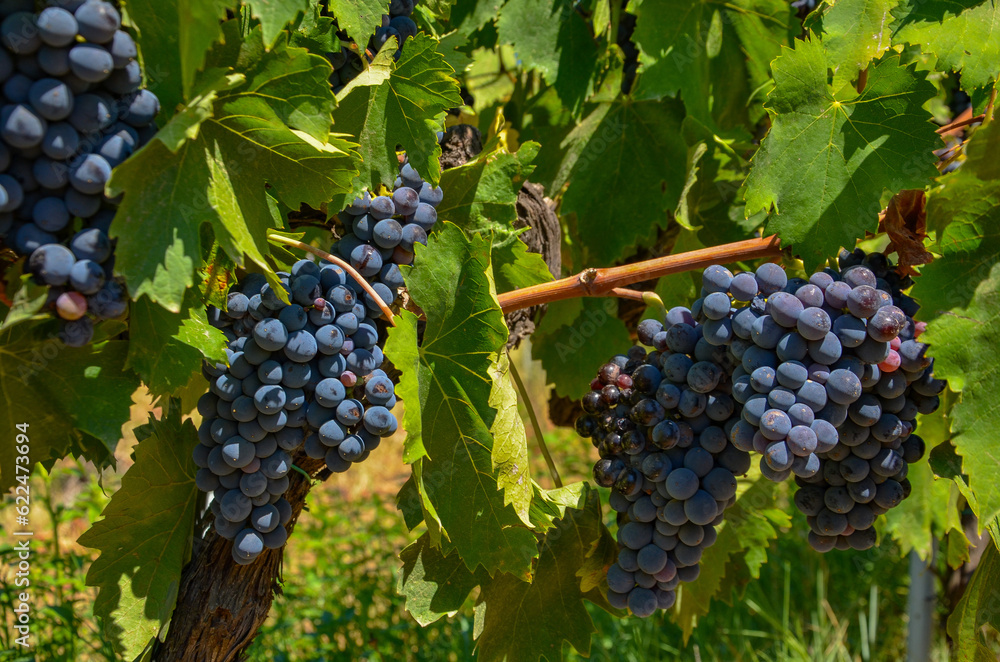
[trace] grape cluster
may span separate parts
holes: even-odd
[[[62,336],[67,345],[83,346],[92,340],[94,320],[117,318],[127,310],[126,291],[113,275],[114,257],[108,231],[119,201],[103,195],[112,170],[155,135],[153,120],[160,109],[156,96],[143,88],[135,41],[121,27],[120,15],[112,4],[98,0],[54,0],[38,14],[34,12],[34,2],[13,0],[0,6],[0,94],[0,242],[27,258],[25,268],[41,283],[50,287],[49,304],[64,321]]]
[[[727,347],[731,358],[740,362],[733,372],[733,397],[741,406],[741,419],[730,429],[730,440],[739,449],[760,453],[760,472],[773,481],[782,481],[794,474],[800,486],[796,501],[811,525],[810,543],[823,552],[836,546],[866,549],[875,544],[874,520],[908,495],[907,464],[923,455],[923,442],[913,434],[916,413],[934,411],[943,383],[933,379],[925,346],[916,341],[915,302],[901,293],[912,282],[897,275],[884,255],[860,252],[842,254],[838,269],[827,268],[806,279],[788,279],[782,267],[767,263],[756,271],[736,274],[715,264],[704,271],[702,295],[693,306],[696,318],[704,324],[704,338],[714,345]],[[913,381],[915,390],[907,397],[907,385]]]
[[[608,601],[617,608],[627,608],[640,617],[650,616],[657,608],[668,609],[675,603],[677,585],[698,578],[702,551],[716,541],[715,527],[722,521],[724,511],[735,502],[738,475],[744,475],[751,466],[750,454],[729,443],[728,434],[738,415],[728,379],[732,369],[725,348],[711,345],[703,336],[703,329],[686,308],[673,308],[666,317],[666,325],[654,320],[644,320],[638,328],[640,342],[655,349],[649,353],[638,345],[602,366],[582,404],[585,413],[575,424],[580,435],[590,438],[602,457],[594,467],[594,479],[600,486],[613,487],[610,504],[618,514],[618,559],[608,570]]]
[[[415,244],[427,245],[427,236],[437,221],[437,207],[443,199],[443,190],[426,182],[409,163],[402,165],[391,194],[375,196],[365,193],[338,216],[346,231],[345,235],[333,248],[367,279],[388,305],[392,304],[403,281],[398,265],[412,265]]]
[[[339,92],[365,69],[366,63],[362,58],[370,62],[373,56],[368,53],[377,53],[391,37],[398,39],[398,48],[395,53],[395,59],[398,60],[402,52],[403,45],[408,38],[416,35],[418,30],[415,23],[410,17],[416,4],[415,0],[391,0],[388,14],[382,16],[381,25],[370,39],[367,52],[360,54],[348,46],[342,46],[340,51],[327,53],[326,57],[335,70],[329,80],[335,94]],[[341,29],[336,34],[342,43],[349,44],[349,36]]]
[[[844,274],[861,267],[869,270],[879,279],[880,285],[892,295],[895,305],[904,311],[906,320],[898,336],[891,341],[887,358],[862,379],[863,394],[848,408],[848,417],[839,427],[840,443],[824,455],[821,472],[811,477],[797,477],[796,505],[806,516],[811,528],[808,542],[819,551],[851,548],[866,549],[875,544],[874,520],[909,496],[911,487],[907,477],[908,466],[922,457],[925,451],[924,441],[914,433],[917,414],[930,414],[940,406],[939,395],[947,384],[933,377],[933,360],[926,356],[927,346],[917,340],[925,325],[912,319],[920,306],[901,291],[912,284],[909,278],[900,278],[883,254],[857,251],[841,254],[839,264]]]
[[[283,546],[290,509],[283,503],[292,464],[291,452],[303,447],[310,458],[324,458],[332,472],[345,472],[353,462],[364,461],[384,437],[394,433],[398,423],[390,411],[396,401],[393,383],[380,368],[383,360],[376,327],[366,321],[370,309],[357,299],[360,288],[340,266],[301,259],[289,273],[278,273],[291,303],[285,303],[260,274],[249,275],[228,294],[227,310],[210,309],[210,322],[227,332],[227,364],[206,365],[204,371],[211,387],[197,404],[203,420],[194,457],[199,470],[195,480],[201,490],[214,493],[215,530],[223,537],[234,540],[233,557],[240,563],[250,563],[265,549]]]
[[[293,452],[301,449],[309,458],[325,460],[330,471],[340,473],[368,457],[384,437],[394,434],[399,424],[391,410],[397,402],[393,382],[382,369],[384,333],[380,304],[345,269],[326,261],[299,260],[288,273],[277,274],[291,303],[285,303],[261,274],[251,274],[228,293],[226,311],[210,306],[209,321],[228,336],[227,363],[203,367],[211,388],[197,404],[203,420],[194,457],[199,470],[195,481],[201,490],[212,493],[216,532],[233,542],[233,558],[242,565],[252,562],[265,548],[274,549],[285,544],[291,508],[285,498]],[[425,243],[436,218],[435,206],[441,202],[441,190],[425,184],[413,168],[404,164],[392,196],[362,196],[340,215],[349,231],[334,248],[365,278],[385,305],[393,305],[404,282],[398,265],[413,262],[413,242]]]

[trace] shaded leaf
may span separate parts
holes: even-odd
[[[974,573],[959,602],[947,620],[947,631],[954,644],[953,654],[956,661],[963,662],[989,662],[997,658],[981,631],[984,626],[992,630],[995,636],[1000,630],[1000,605],[997,601],[996,589],[1000,582],[1000,554],[994,544],[988,544]]]
[[[180,414],[176,412],[163,421],[150,420],[147,437],[136,446],[134,453],[135,462],[123,476],[121,486],[102,513],[102,518],[80,536],[79,543],[101,552],[87,572],[87,585],[97,587],[99,591],[93,611],[102,619],[104,637],[112,642],[118,652],[131,660],[147,647],[151,640],[165,630],[175,606],[183,567],[190,555],[192,532],[199,492],[194,483],[195,467],[191,453],[197,441],[197,432],[190,421],[182,423]]]
[[[686,162],[687,148],[679,131],[684,109],[675,101],[634,101],[625,99],[612,103],[601,104],[573,130],[560,147],[565,153],[557,176],[548,194],[553,195],[565,184],[569,183],[561,205],[561,214],[575,214],[581,245],[586,247],[597,266],[610,263],[623,256],[656,228],[665,226],[669,218],[666,210],[675,208],[687,177]]]
[[[197,72],[204,64],[207,51],[221,36],[220,22],[226,18],[226,10],[237,7],[235,0],[128,0],[125,4],[129,17],[139,33],[139,44],[149,89],[157,95],[163,108],[163,119],[170,119],[177,106],[192,97],[193,85]]]
[[[272,47],[282,30],[290,23],[294,21],[300,13],[309,11],[311,3],[307,0],[251,0],[250,5],[252,15],[259,20],[262,28],[264,43],[268,48]]]
[[[130,316],[130,340],[127,366],[135,370],[153,395],[166,395],[174,393],[189,383],[193,374],[199,374],[202,359],[210,359],[215,362],[226,362],[225,348],[227,340],[221,331],[209,325],[204,306],[191,289],[180,315],[173,314],[143,297],[132,305]]]
[[[547,0],[543,3],[533,0],[509,0],[504,6],[497,22],[499,42],[512,45],[525,70],[539,72],[549,85],[553,86],[564,106],[575,114],[592,89],[594,72],[598,61],[598,49],[587,22],[576,10],[575,4],[569,0]]]
[[[476,612],[477,659],[486,662],[509,660],[530,661],[544,657],[551,662],[562,660],[563,641],[569,642],[577,652],[585,656],[589,653],[591,634],[596,631],[583,601],[588,600],[602,605],[606,604],[598,589],[582,590],[581,575],[588,578],[591,568],[602,570],[613,559],[616,543],[601,519],[600,500],[595,490],[588,490],[585,508],[568,510],[539,543],[539,555],[531,583],[525,582],[511,575],[502,575],[483,586]]]
[[[369,39],[381,24],[382,15],[388,13],[389,0],[330,0],[329,5],[330,10],[336,18],[339,26],[342,30],[346,31],[349,37],[363,48],[368,44]]]
[[[7,430],[15,430],[15,424],[26,423],[30,424],[31,452],[30,457],[32,464],[66,456],[74,448],[85,452],[95,439],[103,446],[96,461],[113,452],[121,436],[121,426],[128,420],[132,394],[139,385],[139,379],[125,367],[127,343],[117,340],[81,348],[68,348],[58,338],[58,322],[53,321],[43,324],[21,324],[0,333],[0,424]],[[14,444],[0,444],[0,492],[6,492],[13,484],[15,475]]]
[[[421,626],[425,626],[447,615],[452,615],[463,605],[473,588],[490,579],[488,574],[481,570],[471,574],[457,553],[444,557],[440,550],[432,546],[427,533],[399,553],[403,564],[398,574],[396,591],[406,598],[406,609]]]
[[[557,394],[573,399],[580,399],[589,389],[589,385],[600,367],[616,353],[623,351],[631,345],[631,339],[624,323],[617,317],[618,301],[611,297],[553,302],[532,338],[532,357],[536,360],[541,360],[549,382],[554,383]]]

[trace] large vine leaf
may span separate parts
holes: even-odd
[[[961,399],[951,411],[951,428],[955,449],[962,458],[962,468],[977,499],[973,504],[981,523],[990,520],[1000,511],[1000,465],[995,458],[995,434],[1000,418],[993,404],[1000,385],[1000,372],[994,359],[1000,340],[1000,266],[995,258],[1000,251],[1000,173],[995,164],[995,146],[1000,140],[1000,129],[992,125],[970,141],[968,161],[962,169],[941,179],[942,186],[932,191],[928,203],[928,226],[940,229],[934,250],[942,256],[923,269],[914,291],[932,320],[921,339],[930,345],[936,377],[948,380],[950,389],[961,393]]]
[[[532,337],[532,358],[541,360],[549,382],[553,383],[556,393],[564,397],[579,399],[589,390],[589,385],[602,364],[608,361],[615,352],[623,351],[631,345],[631,338],[625,325],[617,316],[617,301],[612,298],[586,298],[560,301],[549,304],[549,308]]]
[[[834,72],[834,87],[855,80],[871,61],[881,56],[890,48],[893,23],[892,12],[899,0],[839,0],[832,4],[823,4],[821,14],[810,14],[818,17],[812,26],[816,32],[822,35],[822,41],[830,67]]]
[[[519,513],[524,511],[523,492],[497,474],[524,460],[523,424],[498,415],[493,406],[498,367],[497,356],[508,336],[495,294],[489,255],[489,239],[477,234],[469,238],[455,225],[446,222],[431,236],[428,247],[418,249],[414,267],[405,274],[411,296],[427,317],[416,373],[416,388],[411,384],[405,392],[420,394],[409,406],[419,410],[421,439],[425,455],[420,460],[416,486],[440,523],[445,555],[455,549],[473,572],[481,565],[491,574],[499,570],[527,577],[532,557],[537,553],[534,536]],[[405,375],[413,379],[412,360],[401,366]],[[510,400],[514,393],[506,393],[501,399]],[[498,418],[508,421],[506,425],[497,425]]]
[[[225,362],[226,356],[224,350],[226,339],[221,331],[209,325],[204,307],[192,288],[188,292],[181,315],[173,314],[144,297],[132,305],[130,316],[130,339],[128,366],[137,372],[153,395],[171,394],[187,384],[199,370],[202,359]]]
[[[665,226],[669,218],[667,212],[676,206],[686,180],[686,148],[680,130],[683,108],[678,101],[635,101],[627,99],[601,104],[574,129],[559,148],[566,152],[549,194],[553,195],[569,182],[561,207],[562,214],[575,214],[581,245],[586,247],[597,266],[615,261],[656,228]]]
[[[327,143],[320,140],[328,131],[333,98],[323,72],[330,68],[325,60],[302,49],[281,47],[264,53],[258,29],[252,33],[245,48],[229,44],[210,59],[213,64],[227,56],[247,71],[245,84],[216,93],[212,117],[201,120],[195,137],[170,145],[155,139],[116,170],[111,183],[112,192],[126,194],[112,226],[112,235],[118,237],[116,268],[124,275],[133,299],[145,295],[166,309],[177,313],[201,260],[200,226],[209,223],[220,246],[240,266],[246,256],[270,273],[266,233],[275,223],[264,186],[285,206],[296,209],[303,203],[318,209],[338,193],[349,191],[355,174],[353,145],[340,136],[330,136]],[[317,125],[316,117],[327,118]]]
[[[601,571],[614,560],[616,543],[601,519],[600,499],[596,491],[588,490],[584,508],[568,510],[539,543],[538,560],[530,583],[508,574],[497,577],[489,584],[483,585],[476,611],[477,659],[486,662],[501,662],[505,660],[536,660],[542,656],[551,662],[562,660],[562,642],[568,641],[578,653],[588,656],[591,636],[596,630],[584,604],[585,599],[602,606],[607,605],[600,588],[581,585],[593,572]]]
[[[226,11],[237,6],[236,0],[127,0],[124,4],[128,16],[139,33],[139,41],[148,87],[158,96],[164,111],[163,119],[169,119],[181,103],[191,98],[195,76],[204,63],[207,51],[221,37],[220,22],[226,17]]]
[[[87,573],[87,585],[100,588],[93,610],[102,620],[103,634],[126,659],[134,659],[165,629],[176,602],[182,568],[190,556],[192,531],[199,492],[194,484],[195,467],[191,453],[198,434],[190,421],[182,423],[180,413],[176,411],[162,421],[151,420],[146,435],[135,448],[134,463],[122,478],[122,485],[103,512],[103,517],[79,537],[80,544],[101,551]]]
[[[512,45],[518,58],[524,62],[524,69],[538,71],[555,90],[565,107],[575,113],[591,91],[598,60],[598,48],[586,20],[576,10],[576,4],[569,0],[548,0],[544,4],[533,0],[509,0],[504,6],[497,22],[498,38],[501,43]]]
[[[1000,611],[997,607],[996,589],[1000,582],[1000,555],[995,544],[991,544],[988,537],[985,542],[987,546],[974,573],[959,602],[947,620],[947,631],[955,645],[953,652],[957,662],[989,662],[996,659],[995,653],[982,634],[984,627],[992,630],[995,635],[1000,629]]]
[[[442,174],[441,186],[447,193],[438,210],[439,217],[453,222],[468,232],[478,232],[492,237],[492,258],[497,289],[500,293],[549,281],[553,278],[541,255],[527,252],[525,244],[518,237],[526,228],[516,229],[518,193],[532,169],[530,164],[539,150],[536,143],[524,143],[517,152],[511,153],[502,140],[497,140],[494,149],[486,149],[475,159],[459,167],[449,169]]]
[[[672,617],[682,629],[685,643],[693,631],[699,618],[707,614],[712,599],[721,599],[728,602],[738,574],[735,570],[742,565],[753,579],[759,578],[760,569],[766,560],[769,545],[778,535],[780,529],[786,529],[790,524],[790,516],[777,504],[783,493],[782,487],[764,478],[755,469],[753,482],[748,485],[742,484],[740,493],[734,505],[726,511],[725,518],[719,529],[716,543],[704,551],[701,564],[701,573],[695,581],[680,588]]]
[[[745,126],[748,99],[754,91],[767,84],[769,62],[779,55],[780,46],[787,44],[791,35],[793,15],[788,3],[780,0],[741,0],[724,4],[709,0],[632,0],[627,10],[637,16],[633,40],[640,52],[641,73],[634,95],[640,98],[660,98],[680,93],[689,114],[708,124],[726,127]],[[728,84],[720,86],[714,82],[724,77]]]
[[[920,46],[922,51],[936,56],[936,69],[940,71],[956,71],[962,74],[962,88],[970,90],[987,86],[1000,78],[1000,5],[990,0],[903,0],[893,12],[897,22],[892,39],[894,45],[907,43]]]
[[[84,348],[68,348],[58,338],[58,323],[21,324],[0,333],[0,426],[13,432],[17,424],[28,423],[31,442],[31,464],[60,458],[75,450],[100,461],[113,452],[121,435],[121,426],[128,420],[132,394],[139,385],[139,380],[125,367],[127,342],[113,341]],[[0,493],[5,493],[15,482],[14,443],[0,444]],[[93,447],[93,440],[100,441],[95,454],[87,449]]]
[[[398,148],[405,149],[409,163],[427,180],[436,184],[442,175],[439,160],[441,152],[436,133],[442,128],[445,110],[463,104],[453,70],[437,50],[437,41],[422,33],[407,40],[399,62],[393,62],[394,50],[388,44],[376,56],[372,64],[340,92],[340,104],[334,116],[336,128],[359,138],[362,157],[359,189],[377,188],[380,183],[390,187],[398,174],[399,165],[396,153]]]
[[[776,86],[765,105],[772,117],[772,128],[752,160],[746,195],[746,215],[775,208],[766,229],[775,232],[803,258],[807,267],[815,267],[843,246],[853,246],[857,238],[876,229],[882,191],[923,187],[936,172],[932,150],[940,144],[922,104],[935,95],[934,87],[912,66],[901,66],[899,56],[888,56],[870,67],[866,88],[859,94],[850,84],[834,90],[827,82],[828,61],[820,40],[800,41],[772,64]]]

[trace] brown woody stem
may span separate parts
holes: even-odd
[[[390,326],[395,326],[394,315],[392,311],[362,275],[358,272],[347,262],[322,250],[300,241],[276,234],[267,234],[269,241],[288,245],[313,254],[341,267],[357,281],[366,292],[372,296],[385,316]]]
[[[606,296],[617,288],[622,288],[635,283],[718,264],[722,264],[745,260],[779,257],[781,250],[780,241],[776,235],[727,244],[615,267],[599,269],[595,268],[587,269],[576,275],[548,283],[504,293],[498,297],[502,311],[506,314],[516,310],[567,299],[588,296]]]

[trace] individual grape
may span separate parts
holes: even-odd
[[[775,322],[784,327],[793,327],[804,309],[801,301],[793,295],[783,292],[777,292],[767,298],[766,309],[767,312]]]
[[[832,324],[830,318],[826,311],[821,308],[815,307],[811,307],[804,310],[799,314],[796,327],[800,335],[807,340],[812,341],[816,341],[824,339],[831,332]]]
[[[74,96],[71,90],[61,81],[50,78],[44,78],[33,83],[28,92],[28,98],[34,110],[43,118],[50,121],[56,121],[68,118],[74,107]]]
[[[857,287],[853,288],[847,298],[847,307],[851,314],[859,318],[870,318],[876,313],[880,305],[880,299],[875,288],[868,285],[860,285]]]
[[[87,312],[87,301],[83,295],[77,292],[63,292],[56,300],[56,310],[59,317],[65,320],[74,321],[81,320]]]
[[[770,295],[783,289],[787,283],[787,277],[783,269],[778,265],[771,263],[765,263],[757,269],[755,276],[760,292],[765,295]]]
[[[103,268],[98,264],[90,260],[81,260],[76,262],[70,272],[70,283],[75,290],[85,295],[94,294],[101,290],[105,282],[105,273]]]
[[[831,372],[825,386],[829,399],[838,404],[848,405],[854,402],[861,397],[862,392],[862,388],[860,380],[853,372],[843,369],[838,369]]]
[[[704,299],[702,307],[702,313],[710,320],[720,320],[726,317],[730,311],[730,300],[728,295],[722,291],[718,291],[710,294]]]
[[[114,68],[114,61],[111,54],[98,44],[82,43],[74,46],[69,50],[68,60],[71,72],[80,79],[89,83],[95,83],[103,81],[110,75]]]
[[[71,251],[59,244],[47,244],[36,249],[29,258],[27,266],[30,272],[43,283],[50,286],[57,286],[64,285],[68,282],[73,267],[76,261]]]

